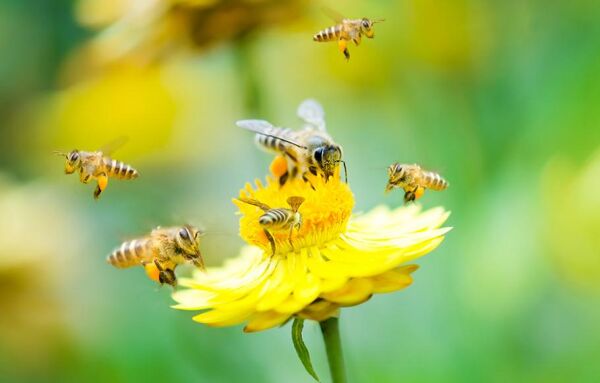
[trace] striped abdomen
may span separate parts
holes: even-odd
[[[280,229],[289,228],[294,214],[291,210],[283,208],[279,208],[275,209],[272,209],[264,213],[259,219],[259,224],[265,228],[270,229]]]
[[[151,260],[152,258],[151,239],[139,239],[126,242],[123,243],[119,248],[114,250],[107,258],[108,263],[118,268],[126,268],[142,264]]]
[[[108,176],[114,178],[127,180],[137,178],[139,175],[138,171],[129,165],[119,161],[105,157],[103,159],[106,171]]]
[[[342,29],[342,24],[337,24],[339,25],[332,26],[322,30],[313,36],[314,41],[322,42],[326,42],[336,40],[340,38]]]
[[[280,137],[284,139],[293,140],[294,130],[287,128],[271,127],[269,128],[264,128],[263,132],[269,136],[264,135],[259,133],[256,134],[255,139],[256,144],[265,149],[273,151],[280,153],[285,152],[286,148],[291,145],[275,137]]]
[[[429,189],[440,191],[446,189],[450,184],[438,174],[434,172],[424,171],[422,176],[423,186]]]

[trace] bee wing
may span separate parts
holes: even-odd
[[[126,136],[120,136],[109,142],[104,145],[99,149],[103,154],[108,156],[123,146],[128,142],[129,138]]]
[[[323,6],[322,9],[323,13],[327,16],[333,20],[338,23],[340,23],[344,20],[344,16],[339,12],[328,7]]]
[[[286,138],[280,137],[272,134],[273,125],[267,121],[263,120],[240,120],[235,123],[239,127],[267,137],[272,137],[303,149],[306,149],[306,147],[298,143],[293,141]]]
[[[242,120],[236,121],[236,125],[241,128],[260,134],[267,135],[274,126],[269,122],[265,120],[250,119],[248,120]]]
[[[307,99],[300,104],[297,110],[297,114],[299,118],[308,124],[315,129],[323,131],[326,131],[325,119],[325,115],[324,110],[320,103],[315,100],[311,99]]]
[[[246,198],[240,197],[238,200],[248,204],[256,206],[260,208],[265,211],[271,210],[271,207],[257,200],[253,199]]]

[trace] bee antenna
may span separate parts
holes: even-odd
[[[373,24],[381,22],[384,22],[385,20],[384,18],[381,18],[377,19],[373,19],[372,22]]]
[[[347,170],[346,164],[345,161],[341,160],[337,161],[340,162],[343,164],[345,176],[345,183],[348,183]]]
[[[63,157],[67,157],[68,153],[59,151],[53,151],[52,153],[55,155],[61,156]]]
[[[307,150],[308,148],[305,146],[301,145],[297,143],[278,136],[267,134],[261,133],[257,133],[260,135],[273,138],[290,144],[300,148],[303,149]]]

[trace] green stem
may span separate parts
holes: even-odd
[[[339,327],[339,319],[334,317],[333,317],[319,323],[320,325],[324,340],[332,381],[334,383],[345,383],[347,382],[344,364]]]

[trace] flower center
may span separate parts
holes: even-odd
[[[313,246],[323,246],[328,242],[337,238],[345,230],[354,205],[354,198],[349,186],[340,180],[339,171],[327,181],[317,176],[309,176],[309,183],[299,179],[288,180],[284,186],[280,186],[278,181],[268,176],[266,186],[259,180],[255,181],[255,187],[248,183],[245,188],[240,191],[240,198],[248,200],[255,200],[266,206],[260,207],[234,199],[234,203],[239,207],[239,211],[242,216],[240,220],[240,235],[248,243],[262,248],[267,256],[272,254],[270,235],[274,241],[276,254],[284,254],[297,251],[303,248]],[[287,225],[266,225],[264,215],[270,212],[265,208],[276,209],[286,209],[288,214],[293,214],[292,209],[288,202],[290,197],[302,197],[304,200],[298,209],[301,219],[300,226],[291,227],[294,220],[291,215]],[[290,229],[292,233],[290,242]]]

